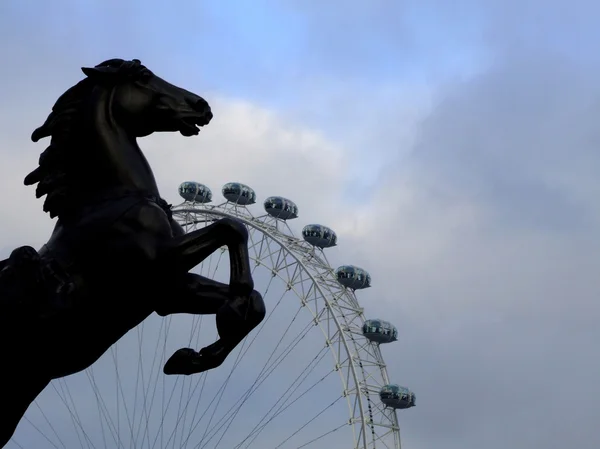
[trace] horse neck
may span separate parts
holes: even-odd
[[[84,160],[90,161],[93,165],[89,167],[89,172],[93,173],[92,177],[97,177],[95,184],[110,190],[116,190],[134,192],[144,192],[159,196],[158,189],[154,175],[148,162],[134,137],[129,135],[122,127],[118,125],[112,116],[108,104],[110,93],[105,91],[98,94],[102,97],[92,112],[91,126],[82,138],[88,141],[81,143],[83,152],[93,156],[87,160],[83,154]]]

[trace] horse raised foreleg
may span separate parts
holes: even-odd
[[[222,246],[228,246],[230,258],[230,292],[240,296],[248,296],[253,290],[254,283],[252,279],[247,245],[248,241],[248,232],[245,226],[239,221],[229,218],[223,218],[204,228],[179,236],[175,237],[168,242],[164,255],[163,260],[168,269],[178,272],[187,272],[200,263]]]
[[[158,315],[163,316],[180,313],[197,315],[214,314],[227,302],[231,300],[229,285],[215,281],[194,273],[187,273],[181,276],[174,286],[170,288],[168,294],[160,295],[155,306],[155,310]]]
[[[243,297],[233,295],[228,285],[220,283],[189,272],[176,287],[173,296],[166,298],[157,306],[156,310],[159,315],[164,316],[175,313],[208,314],[216,313],[217,330],[220,338],[214,343],[202,349],[198,352],[191,348],[183,348],[175,352],[165,365],[164,370],[165,374],[196,374],[220,366],[233,349],[265,318],[265,308],[263,300],[260,294],[254,290],[249,296]]]

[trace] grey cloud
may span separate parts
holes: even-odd
[[[439,106],[424,123],[414,149],[411,170],[419,165],[423,177],[442,190],[457,190],[484,204],[494,204],[497,222],[516,220],[538,229],[546,227],[560,229],[571,226],[596,229],[597,223],[597,210],[593,196],[582,191],[581,186],[594,192],[595,174],[600,167],[600,159],[597,155],[598,135],[595,117],[600,97],[597,83],[585,73],[561,66],[562,59],[535,59],[528,61],[521,59],[477,80],[452,87]]]
[[[439,91],[435,110],[419,124],[410,159],[387,169],[387,179],[373,205],[367,206],[360,241],[366,266],[376,275],[375,288],[363,295],[370,312],[393,318],[401,330],[397,351],[385,348],[393,378],[414,388],[419,394],[419,408],[402,415],[406,444],[428,443],[448,447],[557,447],[574,444],[585,449],[599,446],[594,424],[599,418],[594,402],[600,395],[595,379],[600,373],[600,366],[593,357],[600,309],[595,298],[600,294],[597,215],[598,163],[596,120],[598,82],[586,73],[586,67],[561,58],[533,57],[527,62],[518,56],[504,61],[477,78]]]

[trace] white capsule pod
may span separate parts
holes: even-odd
[[[212,193],[210,189],[206,186],[197,182],[187,181],[180,184],[179,189],[179,195],[186,201],[198,203],[210,203],[212,200]]]
[[[256,195],[254,190],[248,186],[244,184],[236,182],[229,182],[223,186],[222,193],[225,199],[230,202],[241,205],[250,205],[256,203]]]
[[[382,387],[379,393],[381,402],[388,407],[396,409],[407,409],[416,406],[416,399],[415,394],[406,387],[402,387],[396,384],[389,384]]]
[[[287,220],[294,219],[298,217],[298,208],[294,202],[285,198],[277,196],[273,196],[266,199],[264,203],[264,207],[266,212],[270,215],[276,218],[283,220]]]
[[[318,247],[322,249],[331,247],[336,246],[337,242],[337,236],[334,231],[327,227],[322,225],[316,224],[310,224],[303,227],[302,234],[305,241],[314,246]]]
[[[378,319],[369,319],[364,322],[362,329],[362,333],[369,341],[381,344],[397,341],[398,332],[395,326],[386,321]]]
[[[371,276],[366,270],[352,265],[345,265],[338,268],[335,273],[338,280],[342,285],[353,290],[365,289],[371,287]]]

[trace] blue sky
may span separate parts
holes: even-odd
[[[416,390],[419,407],[401,415],[406,448],[560,448],[597,449],[600,445],[597,432],[600,365],[593,356],[598,342],[600,241],[599,180],[600,54],[597,50],[600,5],[590,0],[564,1],[520,0],[404,1],[179,1],[177,10],[168,1],[15,1],[0,2],[0,55],[4,64],[0,86],[0,187],[3,191],[0,245],[6,252],[18,244],[43,244],[53,227],[31,190],[22,186],[22,179],[35,165],[44,145],[29,142],[30,132],[44,120],[57,96],[83,76],[78,68],[115,57],[139,58],[163,78],[206,97],[216,113],[213,122],[194,140],[166,134],[143,139],[141,145],[155,171],[162,192],[171,201],[177,201],[176,186],[187,178],[208,184],[217,198],[222,183],[239,180],[254,187],[260,199],[276,193],[290,198],[298,204],[301,218],[293,226],[297,229],[309,222],[325,223],[338,233],[340,245],[329,253],[335,266],[352,262],[371,271],[375,286],[359,296],[370,316],[385,317],[399,326],[399,343],[384,353],[392,376]]]
[[[70,4],[68,16],[63,8],[49,5],[31,12],[32,1],[4,3],[5,33],[9,30],[32,43],[36,41],[33,29],[45,29],[44,41],[37,44],[49,46],[68,38],[73,50],[102,55],[119,50],[133,57],[136,52],[165,56],[165,49],[174,57],[191,58],[204,82],[233,94],[267,102],[297,101],[305,82],[333,81],[342,74],[344,83],[371,84],[418,84],[466,74],[478,69],[482,56],[477,38],[480,33],[475,15],[461,16],[461,24],[452,24],[452,18],[443,19],[432,7],[422,6],[371,12],[351,5],[341,11],[338,5],[319,5],[320,14],[316,21],[313,12],[281,2],[267,1],[199,2],[183,1],[177,9],[164,2],[83,2]],[[265,98],[263,89],[276,89],[277,95]]]

